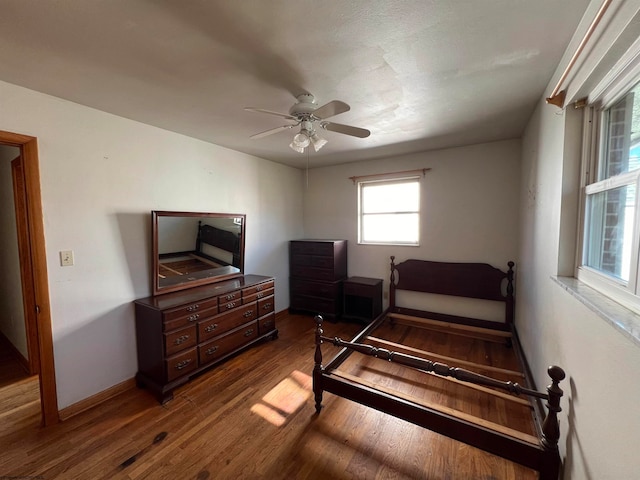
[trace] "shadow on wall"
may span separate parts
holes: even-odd
[[[579,478],[586,480],[593,480],[589,467],[586,461],[586,456],[576,432],[575,424],[576,420],[575,413],[575,405],[578,401],[577,389],[573,378],[569,377],[570,395],[567,399],[568,406],[567,415],[568,428],[567,432],[565,453],[565,459],[560,477],[563,478],[571,479],[575,473],[575,466],[576,461],[580,461],[581,465],[581,470],[584,476]],[[578,447],[578,452],[575,452],[574,445]],[[579,456],[575,455],[579,452]]]
[[[61,409],[71,405],[134,377],[137,369],[137,357],[134,314],[134,306],[131,301],[85,321],[75,327],[56,335],[54,350],[57,374],[58,395]]]
[[[131,288],[134,298],[139,298],[148,296],[152,294],[151,281],[152,270],[151,263],[151,211],[142,213],[115,213],[115,218],[121,238],[122,250],[128,268]]]

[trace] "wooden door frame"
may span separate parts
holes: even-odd
[[[18,248],[22,294],[23,311],[28,355],[27,367],[30,375],[40,374],[40,358],[38,344],[37,313],[34,307],[37,303],[35,297],[33,271],[30,249],[29,232],[29,224],[27,204],[27,197],[24,172],[24,164],[21,153],[11,161],[11,167],[15,213],[15,221],[18,239]]]
[[[33,296],[36,302],[29,307],[36,315],[26,315],[26,320],[35,323],[29,326],[33,331],[37,332],[37,343],[39,358],[39,375],[42,421],[43,427],[59,423],[53,347],[48,277],[47,270],[43,215],[41,196],[37,138],[25,135],[8,132],[0,130],[0,144],[14,146],[20,148],[23,165],[24,184],[26,196],[26,213],[27,221],[28,247],[31,263],[31,270],[30,275],[33,282]]]

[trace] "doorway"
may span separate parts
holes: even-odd
[[[18,147],[19,155],[12,164],[13,185],[15,202],[16,220],[24,310],[24,317],[29,355],[29,370],[39,374],[42,425],[46,426],[55,424],[59,421],[55,380],[52,334],[43,218],[41,198],[37,138],[0,130],[0,145]]]

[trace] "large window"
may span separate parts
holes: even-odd
[[[359,181],[358,186],[358,210],[359,214],[358,231],[358,242],[364,244],[419,245],[420,182],[418,177],[377,181]]]
[[[614,297],[619,294],[627,298],[640,296],[640,286],[637,278],[639,270],[640,224],[638,212],[638,196],[640,177],[640,82],[607,104],[588,112],[591,117],[588,143],[593,146],[590,162],[585,174],[584,233],[582,241],[582,256],[580,264],[579,276],[591,283],[595,282],[612,292]]]

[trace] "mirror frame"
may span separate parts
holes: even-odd
[[[245,237],[246,239],[246,214],[190,212],[166,211],[157,211],[155,210],[151,212],[152,228],[152,279],[153,295],[158,295],[188,289],[193,287],[215,283],[225,280],[236,278],[244,275]],[[239,272],[223,274],[190,280],[174,285],[164,286],[160,286],[159,279],[159,271],[160,255],[158,242],[159,228],[159,219],[162,217],[180,217],[221,218],[242,218],[242,229],[240,239],[240,253]]]

